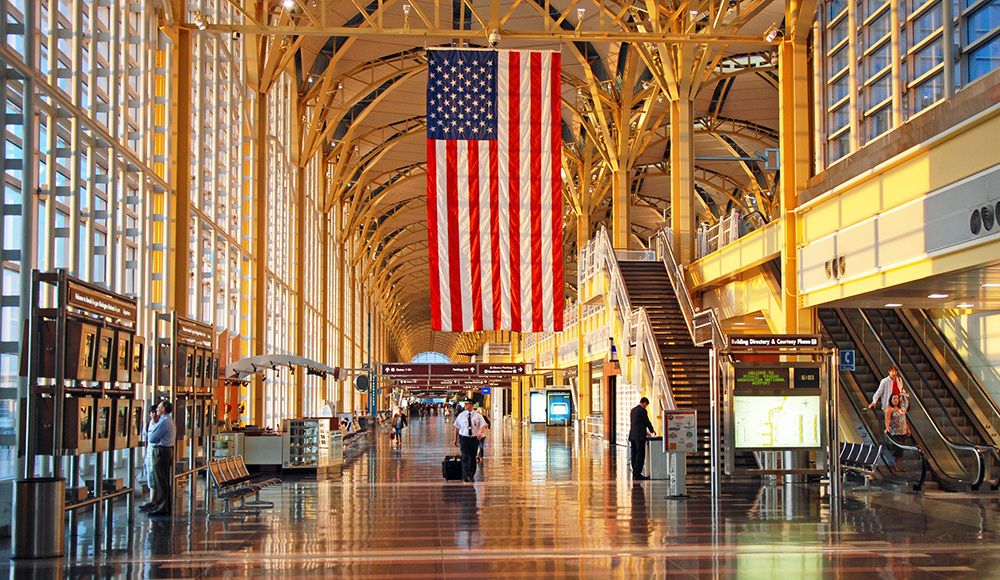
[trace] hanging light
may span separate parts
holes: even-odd
[[[295,6],[295,0],[283,0],[283,4],[284,8],[290,10],[294,8]]]

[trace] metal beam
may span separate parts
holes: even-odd
[[[563,41],[578,42],[582,41],[615,43],[630,42],[644,42],[705,45],[710,44],[777,45],[780,40],[768,41],[762,36],[745,34],[713,34],[629,31],[623,32],[552,30],[499,30],[502,39]],[[230,35],[234,32],[270,36],[299,36],[355,38],[360,37],[384,37],[388,36],[424,39],[452,39],[456,31],[449,29],[420,29],[404,28],[376,30],[369,28],[343,27],[316,27],[291,25],[269,26],[210,24],[200,33],[222,35]],[[463,37],[481,40],[483,45],[487,47],[489,31],[463,31]],[[194,24],[185,24],[188,29],[200,31]]]

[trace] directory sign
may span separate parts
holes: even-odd
[[[735,447],[743,449],[800,449],[819,448],[821,444],[821,399],[819,395],[742,395],[738,394],[733,397],[733,413],[735,421]]]
[[[697,412],[693,410],[669,410],[664,412],[664,429],[665,451],[670,452],[695,453],[697,449]]]

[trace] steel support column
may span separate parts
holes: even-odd
[[[585,335],[583,322],[584,316],[584,303],[578,299],[577,304],[577,347],[578,353],[577,358],[578,380],[578,417],[583,421],[593,413],[591,405],[592,401],[592,394],[590,389],[589,372],[589,364],[587,372],[587,383],[583,383],[584,373],[584,366],[587,365],[585,357],[584,340]],[[580,258],[580,254],[589,241],[590,224],[589,207],[585,208],[577,218],[577,241],[578,261]],[[582,193],[587,190],[581,187]]]
[[[256,131],[253,164],[254,178],[254,234],[253,244],[254,252],[253,291],[254,312],[253,345],[253,356],[266,355],[267,277],[267,208],[268,158],[267,153],[268,95],[258,91],[255,106],[255,125]],[[252,423],[261,424],[264,418],[264,377],[259,373],[254,375],[250,409],[250,419]]]
[[[191,33],[187,29],[179,28],[173,44],[173,57],[171,61],[174,67],[171,100],[175,113],[171,130],[172,145],[170,182],[174,190],[171,226],[172,269],[173,283],[167,287],[172,288],[167,297],[168,308],[183,316],[190,316],[189,307],[190,279],[191,266],[189,254],[191,241],[190,235],[191,217],[191,167],[192,81]]]
[[[306,169],[298,164],[295,168],[296,174],[296,201],[295,262],[296,289],[295,300],[295,328],[294,341],[296,353],[305,357],[305,312],[306,308],[305,291],[306,279],[305,264],[305,252],[307,220],[305,209],[306,205]],[[309,416],[304,413],[305,385],[305,368],[295,374],[294,394],[292,408],[295,417]]]
[[[691,264],[695,258],[694,244],[696,227],[696,217],[694,201],[694,118],[693,101],[686,99],[671,100],[670,130],[671,226],[673,236],[672,243],[673,251],[680,265]]]
[[[781,258],[783,292],[782,297],[785,333],[810,332],[812,325],[807,316],[800,316],[798,305],[798,270],[797,257],[798,227],[795,211],[799,202],[799,193],[804,190],[810,171],[810,108],[808,56],[806,38],[809,28],[804,24],[797,33],[794,29],[784,38],[779,48],[779,142],[781,163],[780,188],[780,202],[781,214],[785,220],[784,233],[784,245]],[[786,5],[786,17],[791,23],[800,4],[791,0]]]

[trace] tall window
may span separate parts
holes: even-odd
[[[848,0],[827,0],[819,12],[823,33],[817,40],[817,50],[821,53],[819,73],[826,89],[821,92],[824,113],[820,118],[825,139],[823,164],[830,165],[942,100],[945,96],[944,71],[946,55],[950,52],[956,90],[1000,66],[1000,0],[952,0],[953,44],[950,51],[944,45],[944,0],[860,0],[853,4]]]

